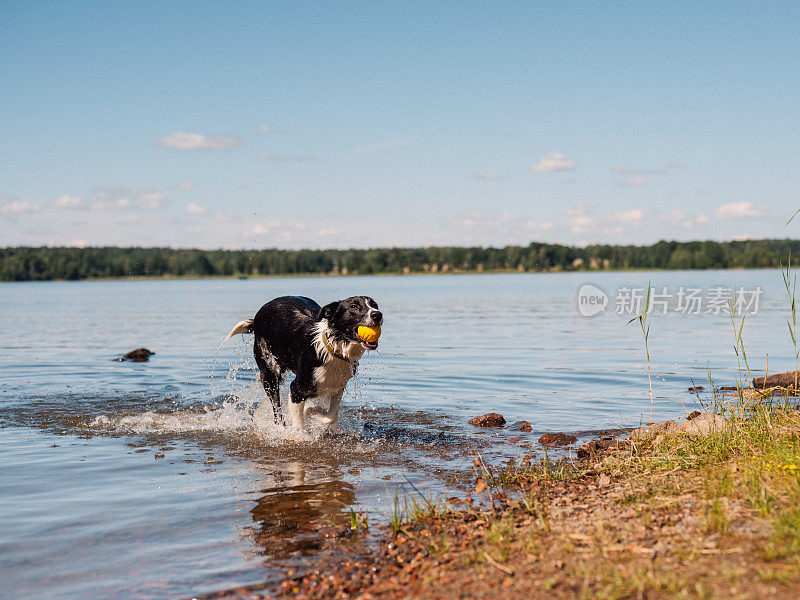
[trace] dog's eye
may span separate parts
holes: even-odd
[[[354,303],[355,304],[351,304],[350,307],[353,310],[358,310],[360,308],[359,305]]]

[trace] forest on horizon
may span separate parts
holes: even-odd
[[[800,254],[800,239],[766,239],[722,242],[710,241],[661,241],[649,246],[623,245],[591,245],[582,247],[534,242],[526,246],[486,247],[450,247],[298,250],[267,249],[261,250],[221,250],[129,247],[8,247],[0,249],[0,281],[32,281],[143,277],[180,277],[235,276],[397,274],[457,272],[527,272],[656,269],[707,269],[779,267]]]

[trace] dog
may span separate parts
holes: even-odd
[[[290,401],[288,405],[296,425],[303,429],[305,414],[305,401],[312,398],[330,397],[329,409],[322,414],[322,422],[332,426],[337,422],[340,402],[347,383],[355,375],[359,360],[367,350],[375,350],[379,343],[363,341],[358,334],[358,326],[379,327],[384,319],[375,300],[366,296],[355,296],[320,307],[314,300],[301,296],[285,296],[274,299],[262,306],[253,319],[242,320],[235,326],[226,339],[238,334],[254,333],[254,354],[263,387],[272,404],[275,424],[286,425],[280,401],[279,389],[287,370],[297,375],[290,385]]]

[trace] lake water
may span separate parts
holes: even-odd
[[[678,417],[709,398],[686,392],[690,385],[733,385],[738,374],[730,315],[720,308],[721,289],[760,290],[757,313],[746,317],[743,334],[751,368],[773,372],[794,368],[794,353],[786,326],[786,293],[778,271],[735,271],[472,275],[171,281],[72,282],[0,284],[0,598],[184,598],[277,581],[286,566],[311,566],[323,553],[348,551],[346,542],[332,542],[324,532],[349,522],[349,506],[368,513],[371,524],[387,524],[396,493],[455,494],[477,451],[495,462],[522,452],[544,432],[630,427],[652,418],[643,337],[627,306],[628,291],[646,289],[649,280],[661,294],[650,318],[654,419]],[[374,296],[386,316],[379,351],[368,353],[345,395],[341,422],[345,436],[304,438],[267,424],[254,409],[261,400],[249,335],[220,343],[235,322],[252,316],[266,300],[285,294],[308,295],[322,304],[358,293]],[[466,421],[485,412],[501,412],[508,421],[530,420],[533,433],[475,429]],[[591,318],[580,315],[578,292],[587,283],[609,296],[607,308]],[[157,353],[146,363],[115,362],[113,358],[142,345]],[[683,293],[701,297],[700,315],[686,309]]]

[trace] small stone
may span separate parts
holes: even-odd
[[[608,475],[604,473],[599,476],[598,481],[598,486],[603,487],[607,486],[611,483],[611,479],[609,475]]]
[[[505,418],[501,415],[497,413],[488,413],[474,418],[469,421],[470,424],[479,427],[502,427],[506,422]]]
[[[662,432],[657,434],[652,440],[653,447],[659,449],[663,449],[667,444],[669,439],[667,434]]]
[[[699,411],[695,410],[688,414],[686,418],[688,420],[692,420],[701,415],[702,413]]]
[[[691,386],[693,387],[689,387],[688,390],[690,392],[697,392],[702,391],[705,389],[704,386]]]
[[[124,355],[121,359],[116,360],[128,360],[134,362],[143,362],[148,361],[150,356],[155,354],[155,353],[145,348],[138,348],[131,351]]]
[[[693,419],[682,424],[680,429],[688,435],[695,437],[706,437],[712,434],[723,432],[728,426],[728,422],[721,416],[709,413],[702,413]]]
[[[650,440],[660,433],[667,433],[676,432],[681,428],[675,420],[667,420],[636,429],[632,430],[629,437],[633,440],[642,441]]]
[[[624,450],[628,449],[630,445],[627,440],[603,439],[595,439],[584,444],[577,449],[577,458],[588,458],[601,453],[617,450]]]
[[[509,426],[508,429],[511,430],[523,432],[528,432],[532,431],[532,425],[527,421],[518,421]]]
[[[539,443],[545,446],[564,446],[572,444],[577,441],[577,437],[563,433],[546,433],[538,439]]]
[[[609,456],[604,457],[602,461],[602,466],[608,468],[616,466],[620,464],[620,460],[616,456],[612,455],[607,455]]]

